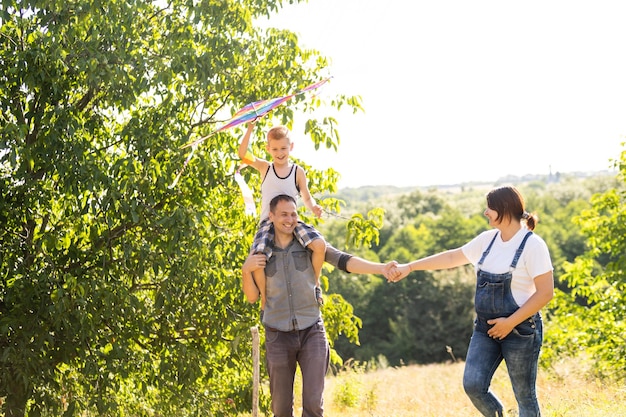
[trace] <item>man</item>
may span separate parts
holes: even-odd
[[[264,267],[266,278],[266,293],[265,308],[261,315],[266,334],[266,355],[272,401],[272,410],[275,417],[293,417],[294,380],[297,364],[302,372],[302,417],[323,417],[323,402],[324,380],[329,366],[330,350],[319,306],[316,299],[314,290],[316,279],[309,252],[294,237],[293,232],[298,222],[297,205],[292,196],[280,195],[271,200],[269,218],[275,230],[273,255],[268,261],[264,254],[250,255],[242,267],[242,289],[248,301],[254,304],[259,298],[260,292],[253,280],[253,272]],[[395,261],[385,264],[371,262],[349,255],[328,245],[324,259],[331,264],[347,272],[381,274],[388,278],[397,272]]]

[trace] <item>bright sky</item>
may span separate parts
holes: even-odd
[[[366,112],[355,115],[346,111],[339,115],[340,151],[315,151],[310,141],[297,138],[293,155],[320,169],[331,166],[341,173],[340,188],[371,185],[423,186],[474,181],[494,181],[503,176],[581,171],[602,171],[610,168],[609,160],[618,158],[626,138],[626,1],[620,0],[532,0],[523,2],[502,0],[309,0],[309,3],[288,6],[269,22],[272,26],[288,28],[298,34],[302,46],[318,50],[331,59],[331,82],[320,92],[330,98],[339,93],[362,96]]]

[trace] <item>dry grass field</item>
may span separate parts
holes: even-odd
[[[360,375],[346,374],[329,378],[325,397],[326,415],[330,417],[344,415],[352,417],[445,417],[479,416],[464,392],[462,386],[463,362],[446,365],[410,366],[394,369],[390,368]],[[607,385],[597,381],[589,380],[582,375],[569,369],[554,372],[540,371],[538,383],[538,391],[543,417],[626,417],[626,387],[615,384]],[[504,404],[506,416],[518,416],[517,407],[505,369],[502,365],[496,373],[492,386],[494,391]],[[353,390],[358,390],[358,401],[351,405],[341,398],[350,392],[346,384],[354,386]]]
[[[469,417],[480,416],[463,391],[462,384],[463,362],[422,366],[416,365],[394,368],[389,368],[368,372],[349,371],[328,377],[325,393],[325,417]],[[563,363],[551,371],[539,370],[538,391],[543,417],[626,417],[626,386],[622,384],[605,383],[589,378],[587,372],[580,367],[578,362]],[[505,417],[519,416],[505,367],[501,366],[495,375],[492,387],[505,406]],[[296,398],[296,417],[301,415],[299,392]],[[299,390],[299,381],[295,391]]]
[[[353,417],[406,417],[410,416],[431,417],[449,417],[480,416],[464,393],[462,388],[463,362],[445,365],[410,366],[399,368],[389,368],[369,373],[356,374],[350,373],[328,378],[325,400],[327,417],[346,415]],[[553,371],[539,371],[538,392],[543,417],[626,417],[626,387],[615,384],[611,385],[588,379],[571,363]],[[504,404],[506,416],[517,416],[517,407],[505,368],[501,366],[496,373],[492,386],[493,390]],[[358,393],[356,402],[349,403],[350,384]]]

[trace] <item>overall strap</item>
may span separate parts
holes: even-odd
[[[525,246],[527,239],[534,233],[530,230],[525,236],[523,240],[520,245],[516,251],[515,255],[510,267],[511,271],[515,269],[518,261],[522,253]]]
[[[483,264],[484,260],[490,251],[491,248],[499,232],[496,232],[496,233],[485,251],[483,253],[477,265],[479,266]]]

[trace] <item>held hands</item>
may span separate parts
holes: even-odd
[[[389,276],[386,273],[385,276],[389,282],[397,282],[401,280],[407,276],[411,271],[409,264],[398,264],[394,260],[395,266]]]
[[[391,261],[384,265],[382,272],[383,276],[390,282],[397,277],[398,273],[398,271],[397,267],[398,263],[395,261]]]

